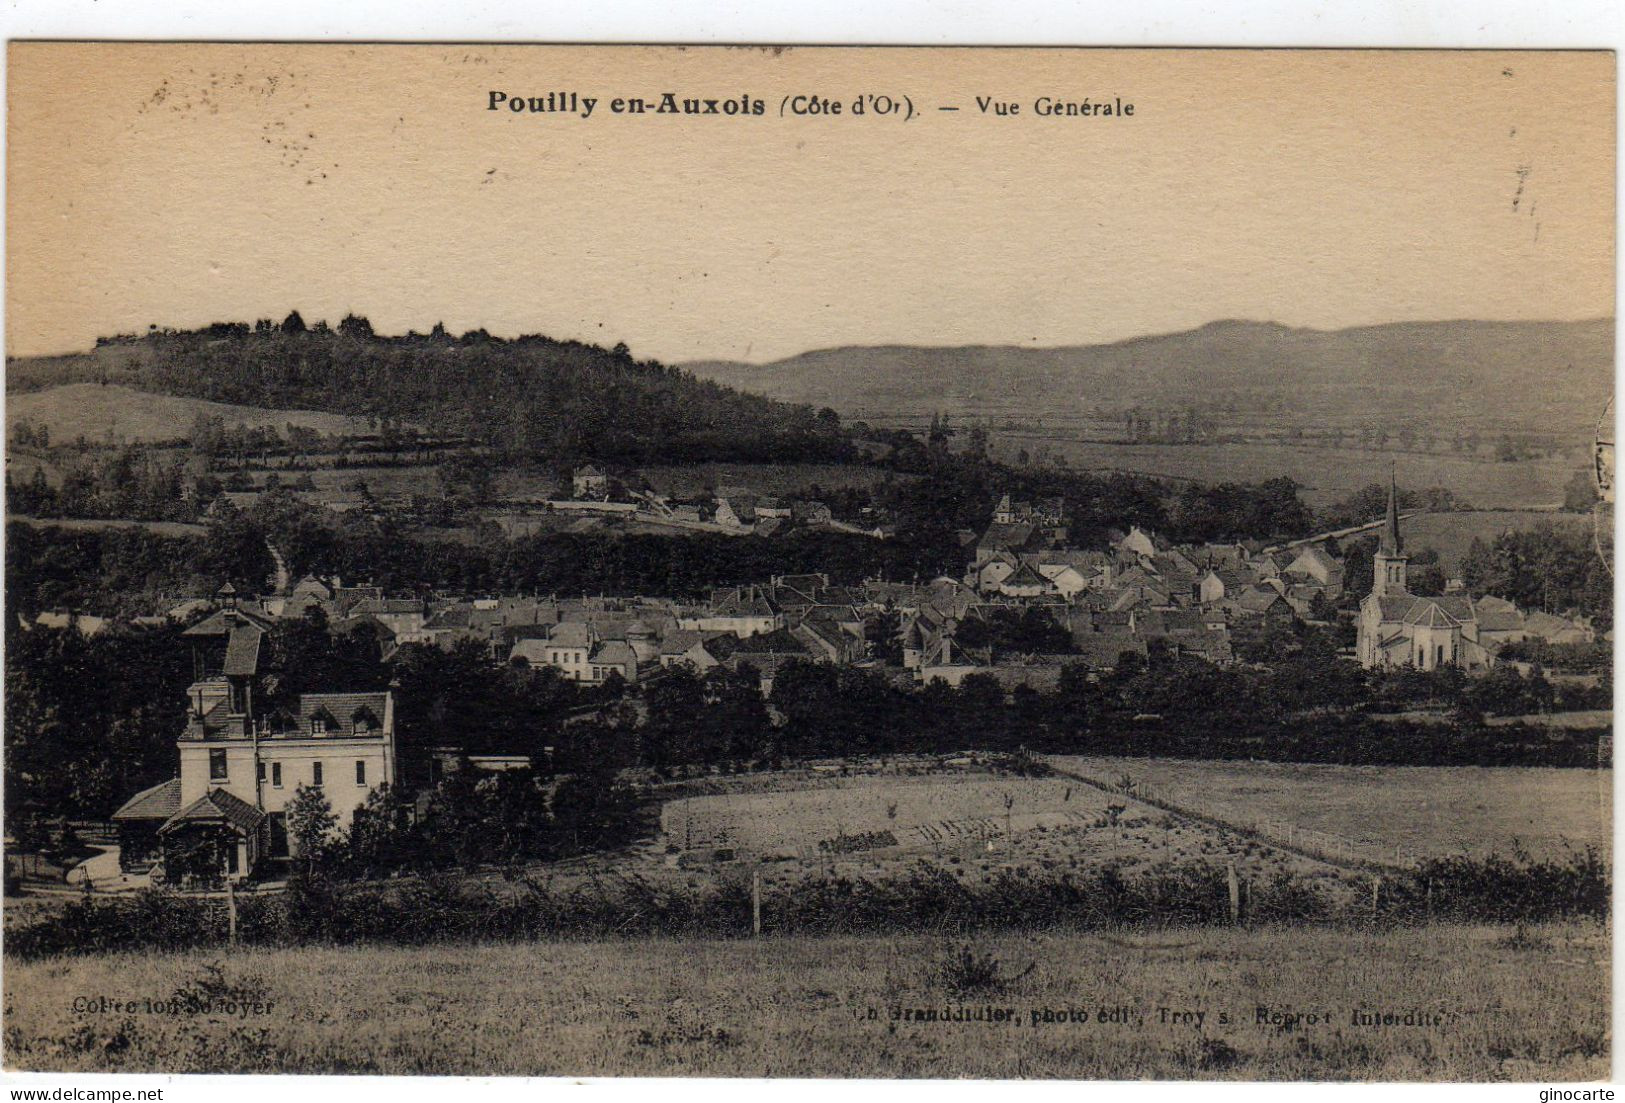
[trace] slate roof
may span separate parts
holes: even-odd
[[[1037,586],[1043,588],[1051,586],[1052,581],[1039,574],[1030,563],[1024,563],[1011,574],[1001,581],[1000,586]]]
[[[521,658],[533,666],[546,665],[549,641],[541,639],[520,639],[515,642],[509,654],[509,662]]]
[[[332,591],[325,583],[316,577],[307,575],[298,582],[291,590],[291,595],[300,596],[309,595],[323,601],[332,599]]]
[[[1418,603],[1407,616],[1406,623],[1420,627],[1435,628],[1452,628],[1461,626],[1459,621],[1444,611],[1437,602],[1428,601]]]
[[[1572,621],[1555,615],[1537,611],[1529,614],[1525,619],[1525,628],[1530,633],[1545,639],[1562,633],[1574,631],[1584,631],[1583,627]]]
[[[636,654],[628,643],[623,640],[606,640],[593,650],[589,661],[595,663],[622,665],[630,669],[635,669],[637,664]]]
[[[660,653],[664,655],[681,655],[689,651],[696,645],[705,642],[705,636],[700,632],[689,630],[679,630],[669,633],[663,640],[660,647]]]
[[[350,722],[358,710],[363,709],[370,711],[378,724],[382,724],[386,715],[388,692],[367,693],[334,693],[302,694],[299,699],[297,719],[302,730],[308,728],[311,720],[324,709],[347,733]]]
[[[1159,614],[1165,631],[1171,633],[1196,633],[1204,630],[1205,620],[1201,612],[1193,609],[1174,609],[1163,611]]]
[[[215,789],[172,816],[159,828],[160,834],[185,823],[225,823],[244,833],[249,833],[257,829],[264,818],[264,813],[224,789]]]
[[[1391,594],[1377,596],[1381,622],[1401,622],[1409,615],[1416,603],[1425,599],[1409,594]]]
[[[772,617],[777,612],[756,586],[750,586],[734,592],[716,604],[712,615],[728,617]]]
[[[257,672],[260,648],[264,633],[257,627],[245,622],[234,625],[228,636],[223,671],[226,676],[251,676]]]
[[[273,626],[269,619],[247,608],[240,606],[234,610],[222,609],[184,631],[182,635],[186,637],[228,637],[233,627],[244,621],[254,625],[264,631],[270,631]]]
[[[1030,557],[1041,568],[1051,566],[1069,566],[1085,574],[1098,571],[1113,564],[1113,556],[1100,551],[1065,549],[1031,553]]]
[[[365,599],[356,603],[350,610],[352,615],[377,614],[397,614],[420,613],[424,610],[421,602],[413,599]]]
[[[1284,601],[1280,593],[1271,588],[1256,588],[1245,591],[1235,598],[1235,603],[1241,608],[1250,612],[1263,613],[1276,603]]]
[[[805,644],[786,629],[777,629],[771,632],[756,634],[742,640],[731,640],[726,643],[718,642],[727,648],[732,655],[758,655],[772,653],[781,653],[800,656],[808,654]]]
[[[471,605],[463,604],[456,604],[440,610],[433,614],[423,625],[425,630],[465,629],[471,627],[473,610]]]
[[[1020,522],[1004,524],[991,523],[978,542],[978,547],[985,548],[1020,549],[1027,546],[1034,533],[1034,526],[1029,523]]]
[[[549,635],[549,639],[558,646],[587,647],[592,643],[592,628],[590,624],[579,622],[563,622],[554,626]]]
[[[1514,609],[1509,611],[1492,608],[1486,609],[1482,601],[1475,606],[1475,610],[1481,631],[1498,632],[1521,631],[1525,629],[1525,620],[1522,614]]]
[[[111,816],[112,820],[125,822],[148,820],[166,821],[177,813],[180,807],[181,783],[180,778],[174,778],[144,790],[134,795]]]

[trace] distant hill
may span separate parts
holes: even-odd
[[[624,345],[612,349],[533,334],[505,340],[479,330],[455,336],[438,327],[426,335],[376,336],[365,318],[348,317],[336,327],[306,324],[296,313],[281,321],[221,322],[196,331],[155,330],[148,334],[104,338],[90,353],[8,360],[8,392],[13,403],[35,395],[62,418],[60,386],[95,383],[270,412],[270,424],[291,420],[279,411],[304,410],[419,426],[427,433],[471,438],[507,459],[564,462],[587,458],[626,462],[841,462],[856,454],[837,419],[707,381],[655,362],[633,360]],[[104,432],[107,416],[132,417],[117,401],[89,426]],[[155,411],[154,422],[165,422],[168,414],[194,416],[177,406]]]
[[[1613,388],[1613,320],[1577,322],[1496,322],[1464,321],[1404,323],[1331,331],[1289,328],[1271,323],[1222,321],[1184,332],[1099,345],[1054,348],[882,346],[821,349],[764,365],[711,360],[682,365],[695,375],[787,401],[830,405],[848,418],[873,412],[1077,416],[1095,410],[1198,408],[1211,415],[1273,416],[1310,425],[1429,425],[1437,432],[1501,429],[1590,434]]]
[[[327,434],[356,434],[368,432],[367,419],[318,411],[261,408],[144,392],[119,384],[73,383],[9,395],[6,402],[7,431],[20,420],[48,429],[52,443],[67,444],[82,436],[93,444],[107,441],[110,434],[127,443],[186,440],[198,416],[219,417],[224,426],[273,427],[280,430],[290,423],[311,428]]]

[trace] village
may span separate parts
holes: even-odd
[[[577,716],[622,699],[637,702],[678,673],[702,677],[720,668],[773,702],[776,677],[795,663],[862,670],[904,686],[992,684],[1000,695],[1056,692],[1071,672],[1104,679],[1123,666],[1190,659],[1219,668],[1270,665],[1242,657],[1247,644],[1308,628],[1335,633],[1347,578],[1331,541],[1170,545],[1133,525],[1098,552],[1069,546],[1061,501],[1015,502],[1005,493],[982,532],[964,532],[965,574],[922,581],[834,584],[827,573],[782,575],[719,590],[697,603],[645,596],[398,595],[337,577],[304,576],[267,595],[239,595],[230,584],[168,611],[193,653],[186,726],[177,736],[179,776],[131,796],[112,816],[120,846],[97,871],[121,888],[164,880],[197,888],[262,875],[300,850],[287,818],[299,792],[320,792],[338,830],[348,829],[381,788],[402,789],[394,692],[332,683],[273,707],[265,690],[267,640],[280,624],[308,621],[388,665],[412,646],[477,654],[488,664],[541,671],[596,695]],[[1507,646],[1531,641],[1558,646],[1593,642],[1588,624],[1542,612],[1525,612],[1494,595],[1471,598],[1456,580],[1434,597],[1409,592],[1397,488],[1390,487],[1386,515],[1378,522],[1371,588],[1353,615],[1354,642],[1332,661],[1367,668],[1486,673]],[[536,751],[528,746],[466,748],[451,742],[433,747],[430,781],[457,770],[531,769]],[[777,501],[740,494],[718,500],[712,512],[740,525],[776,520]],[[607,476],[587,466],[576,473],[577,502],[589,506],[609,501]]]

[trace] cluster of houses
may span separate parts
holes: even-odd
[[[582,686],[646,682],[682,665],[700,674],[718,667],[753,671],[765,695],[786,663],[805,661],[888,670],[901,681],[959,683],[972,674],[990,676],[1006,688],[1054,689],[1067,665],[1082,663],[1095,676],[1154,649],[1229,663],[1237,636],[1326,614],[1344,592],[1344,565],[1320,543],[1271,549],[1243,544],[1169,545],[1134,527],[1103,551],[1068,548],[1060,502],[1016,503],[1005,497],[984,533],[967,535],[969,562],[963,578],[841,585],[822,573],[779,576],[714,592],[693,604],[667,598],[390,596],[377,587],[307,576],[272,598],[240,599],[228,583],[212,600],[192,599],[168,611],[171,618],[194,622],[182,635],[192,647],[194,668],[176,778],[135,795],[116,813],[123,865],[134,873],[156,866],[175,879],[239,876],[289,852],[287,805],[300,786],[322,789],[341,825],[347,824],[377,785],[397,782],[394,703],[390,692],[279,694],[260,668],[275,621],[321,611],[333,632],[365,635],[386,662],[405,644],[482,648],[491,660],[551,669]],[[1457,591],[1429,597],[1410,593],[1394,489],[1373,562],[1373,587],[1358,611],[1356,657],[1366,667],[1488,668],[1503,645],[1535,638],[1554,643],[1591,642],[1587,625]],[[974,622],[1037,613],[1064,632],[1067,644],[1053,653],[1016,653],[961,641],[991,637],[966,630]]]

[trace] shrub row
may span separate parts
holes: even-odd
[[[672,886],[636,876],[616,876],[563,890],[527,880],[500,888],[447,875],[382,885],[357,885],[321,879],[296,879],[285,894],[243,897],[239,906],[239,939],[248,945],[398,944],[634,935],[742,936],[752,931],[751,880],[738,868],[703,887]],[[772,933],[806,934],[935,932],[1008,929],[1215,925],[1230,922],[1229,886],[1224,868],[1210,863],[1171,865],[1128,876],[1112,865],[1085,874],[1006,872],[969,886],[939,867],[922,862],[906,875],[882,879],[813,877],[763,890],[764,927]],[[1384,880],[1374,902],[1366,882],[1342,886],[1284,872],[1249,888],[1243,901],[1245,922],[1256,924],[1353,921],[1422,922],[1429,920],[1510,922],[1607,915],[1610,895],[1608,868],[1594,849],[1559,859],[1444,859]],[[19,958],[126,950],[178,950],[221,943],[226,936],[223,902],[152,891],[112,901],[83,899],[58,914],[10,931],[5,948]]]

